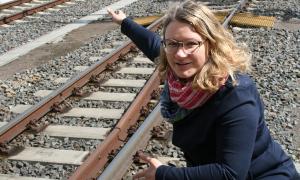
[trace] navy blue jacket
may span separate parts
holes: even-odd
[[[251,179],[262,179],[267,176],[272,179],[291,179],[296,178],[296,171],[291,160],[277,143],[272,138],[265,123],[264,116],[264,108],[255,85],[253,81],[247,75],[237,74],[238,85],[234,86],[230,78],[226,82],[225,86],[220,89],[202,106],[196,109],[183,119],[173,124],[174,128],[172,142],[183,150],[183,151],[189,167],[181,168],[162,165],[158,168],[156,174],[156,179],[175,180],[188,180],[192,179],[203,180],[236,179],[240,180]],[[121,31],[134,41],[133,42],[142,50],[147,57],[153,60],[159,55],[160,41],[160,36],[147,30],[127,18],[122,22]]]

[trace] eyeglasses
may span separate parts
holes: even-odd
[[[205,41],[190,40],[184,41],[182,42],[171,39],[165,39],[161,41],[163,45],[166,52],[167,53],[175,53],[177,52],[179,47],[183,47],[183,51],[187,54],[191,54],[195,52],[196,49],[203,45]]]

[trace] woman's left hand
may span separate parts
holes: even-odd
[[[144,154],[141,152],[138,153],[139,158],[147,163],[149,163],[150,166],[142,171],[133,176],[133,179],[137,179],[142,178],[144,180],[155,180],[155,174],[158,167],[162,165],[162,163],[158,160],[154,158],[149,157]]]

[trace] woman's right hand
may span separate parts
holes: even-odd
[[[107,8],[108,15],[109,14],[112,18],[113,22],[117,23],[117,24],[121,25],[122,22],[126,17],[125,13],[119,10],[115,11],[110,8]]]

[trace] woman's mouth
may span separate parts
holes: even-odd
[[[180,62],[182,63],[174,63],[179,66],[183,66],[191,64],[191,62],[184,63]]]

